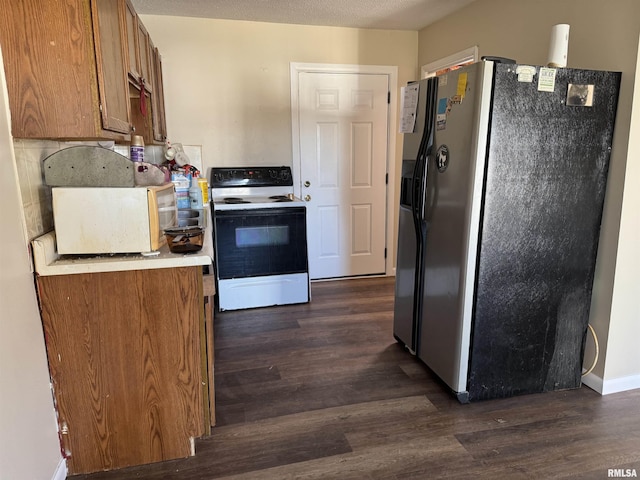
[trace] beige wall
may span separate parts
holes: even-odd
[[[202,158],[205,171],[212,167],[243,165],[292,165],[290,62],[394,66],[398,68],[397,88],[417,78],[417,32],[355,29],[147,15],[141,15],[143,21],[161,52],[163,63],[168,134],[170,141],[202,146]],[[397,125],[390,125],[391,142],[395,141],[395,153],[390,160],[390,178],[399,178],[401,165],[402,141],[396,137]],[[394,197],[393,205],[399,205],[399,193],[391,184],[390,191]],[[395,259],[394,235],[387,242],[387,247]],[[389,213],[394,233],[397,211]]]
[[[612,302],[611,319],[609,328],[608,351],[604,379],[615,381],[633,376],[640,376],[640,349],[638,343],[640,336],[640,256],[637,251],[640,244],[640,215],[638,211],[640,207],[640,35],[639,37],[633,104],[630,132],[635,132],[629,137],[628,153],[622,207],[620,232]]]
[[[637,312],[620,299],[621,308],[613,319],[611,312],[615,275],[627,281],[634,279],[630,264],[618,264],[623,271],[616,272],[618,241],[630,126],[631,110],[640,28],[640,3],[636,0],[483,0],[477,0],[467,7],[419,32],[419,65],[423,65],[474,45],[479,46],[479,56],[492,55],[513,58],[519,63],[539,65],[546,64],[551,26],[560,23],[571,24],[568,57],[568,67],[619,71],[623,73],[599,249],[590,320],[600,338],[601,356],[594,372],[600,379],[605,379],[605,359],[609,348],[626,351],[637,350],[637,336],[627,336],[623,333],[632,322],[637,322]],[[610,317],[612,326],[619,332],[615,347],[608,344]],[[625,375],[640,375],[640,361],[625,370]],[[635,212],[640,207],[640,203],[632,197],[628,202],[635,202]],[[588,348],[585,358],[592,358],[593,350]],[[633,188],[638,189],[637,180]],[[632,213],[632,205],[627,208]]]
[[[61,460],[52,395],[49,386],[49,378],[42,329],[28,250],[25,225],[17,178],[17,171],[8,120],[8,103],[5,93],[4,73],[0,57],[0,160],[4,168],[0,180],[0,222],[3,227],[3,241],[0,255],[0,477],[4,479],[51,479],[57,473],[63,476],[65,469]]]
[[[383,65],[398,66],[398,84],[402,85],[415,77],[417,68],[417,32],[368,30],[160,16],[142,15],[142,19],[162,55],[168,132],[170,141],[202,146],[203,167],[245,165],[292,164],[292,154],[290,98],[290,62]]]

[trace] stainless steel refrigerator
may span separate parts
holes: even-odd
[[[486,61],[407,85],[403,121],[416,124],[404,135],[394,322],[394,338],[418,356],[463,402],[579,387],[597,250],[621,73],[530,66]]]

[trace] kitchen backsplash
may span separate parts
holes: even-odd
[[[62,149],[78,145],[98,145],[98,142],[63,142],[44,140],[34,140],[14,139],[14,145],[20,190],[25,217],[28,238],[31,240],[54,229],[53,218],[51,187],[44,185],[43,161],[50,155]],[[145,161],[152,163],[164,163],[164,152],[162,146],[145,146]],[[184,149],[192,164],[202,171],[201,146],[185,146]],[[112,147],[115,151],[128,157],[128,145],[109,145],[107,142],[107,146]],[[106,146],[101,141],[100,145]]]
[[[42,167],[44,159],[62,148],[60,142],[40,140],[28,140],[14,139],[14,146],[20,190],[25,218],[28,238],[31,240],[53,229],[53,219],[51,199],[51,188],[44,185]]]

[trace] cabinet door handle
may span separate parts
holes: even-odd
[[[309,181],[305,181],[304,184],[305,187],[310,187],[310,185],[311,185]]]
[[[305,195],[304,200],[308,202],[311,200],[311,196],[309,195]]]

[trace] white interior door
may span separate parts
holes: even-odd
[[[311,280],[385,273],[386,217],[388,130],[388,106],[389,76],[381,74],[300,72],[298,79],[299,96],[300,166],[301,195],[307,202],[309,270]]]

